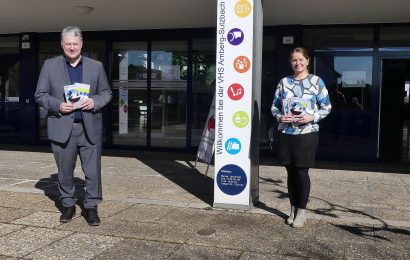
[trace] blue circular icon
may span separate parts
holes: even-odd
[[[218,172],[216,177],[217,179],[217,184],[220,190],[224,193],[230,195],[236,195],[241,193],[245,188],[247,184],[247,178],[245,173],[242,168],[236,165],[230,164],[222,167]]]
[[[235,46],[240,44],[242,43],[244,39],[244,35],[243,31],[238,28],[234,28],[230,30],[227,35],[227,38],[230,44],[235,45]]]
[[[239,140],[235,138],[231,138],[227,140],[225,144],[225,148],[228,153],[234,155],[239,153],[241,149],[241,144]]]

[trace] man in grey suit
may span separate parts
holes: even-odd
[[[60,197],[63,208],[60,218],[60,222],[65,223],[70,221],[75,214],[76,204],[74,176],[74,171],[78,154],[81,161],[81,165],[85,175],[85,191],[84,206],[88,225],[97,226],[101,223],[98,215],[97,206],[102,200],[101,175],[102,123],[102,108],[112,99],[112,93],[102,63],[98,61],[82,56],[81,51],[83,42],[81,29],[69,26],[61,31],[61,46],[65,54],[46,60],[43,66],[39,77],[35,95],[36,102],[48,111],[47,124],[48,137],[51,141],[51,145],[58,169],[58,186],[60,193]],[[83,100],[80,109],[75,109],[74,105],[66,99],[64,92],[64,87],[76,83],[82,83],[90,86],[89,98]]]

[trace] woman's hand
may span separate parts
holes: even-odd
[[[311,122],[315,119],[314,118],[313,116],[308,114],[304,114],[304,115],[299,116],[295,122],[301,124],[306,124]]]
[[[280,123],[291,123],[295,122],[295,118],[291,116],[284,115],[280,117],[279,120]]]
[[[290,116],[284,115],[279,118],[279,122],[282,123],[291,123],[306,124],[311,122],[315,119],[314,118],[312,115],[304,114],[306,115],[296,116]]]

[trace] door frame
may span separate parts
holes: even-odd
[[[379,88],[378,93],[379,97],[378,102],[378,117],[377,128],[378,126],[377,133],[377,159],[381,161],[380,154],[380,144],[381,122],[381,106],[383,95],[382,97],[383,84],[382,86],[383,80],[383,61],[386,60],[409,60],[410,62],[410,52],[406,51],[398,51],[396,52],[380,52],[379,55],[377,63],[378,67],[378,83]]]

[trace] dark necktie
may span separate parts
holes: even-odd
[[[78,110],[75,110],[74,115],[74,122],[81,122],[82,118],[81,112],[78,108]]]

